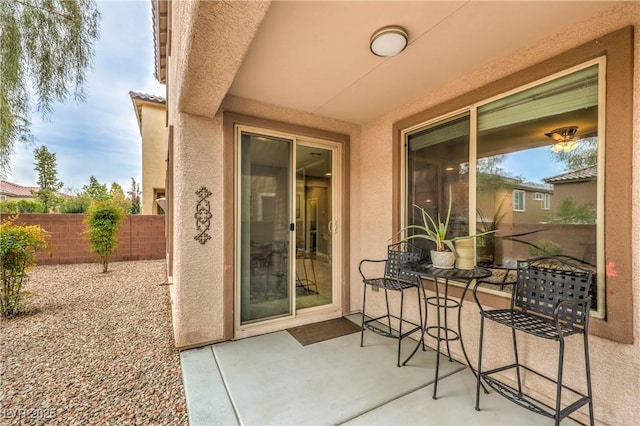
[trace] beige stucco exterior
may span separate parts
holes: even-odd
[[[164,100],[156,96],[151,96],[132,92],[131,96],[135,107],[142,140],[142,159],[141,202],[141,214],[159,214],[161,210],[156,202],[156,198],[165,196],[167,148],[166,105]]]
[[[362,286],[356,263],[363,258],[384,258],[389,237],[393,234],[393,127],[396,122],[628,25],[635,27],[633,87],[633,170],[639,170],[640,160],[640,2],[630,2],[608,10],[580,25],[578,31],[573,27],[465,75],[414,101],[361,125],[226,94],[269,4],[263,3],[234,7],[224,2],[174,2],[170,14],[172,36],[167,68],[169,123],[173,128],[173,163],[169,172],[173,174],[173,211],[168,213],[173,228],[172,301],[176,346],[184,348],[232,338],[225,330],[226,317],[233,314],[224,301],[234,300],[224,283],[233,279],[232,255],[224,250],[234,231],[225,225],[233,211],[233,200],[225,197],[226,185],[232,184],[224,174],[225,163],[235,161],[224,135],[224,112],[231,112],[348,135],[351,155],[348,163],[350,204],[349,252],[345,254],[351,261],[344,285],[348,288],[350,304],[342,307],[344,313],[361,311]],[[633,172],[632,226],[632,294],[635,312],[632,318],[634,341],[630,344],[618,343],[602,337],[590,336],[595,418],[602,424],[635,424],[640,415],[636,389],[640,380],[640,277],[640,173]],[[204,245],[195,240],[194,210],[197,202],[196,191],[204,185],[211,193],[211,239]],[[555,368],[555,347],[550,343],[524,339],[522,353],[526,361],[544,370]],[[463,330],[471,360],[477,359],[478,309],[469,301],[463,311]],[[583,378],[580,352],[580,345],[568,345],[566,377]],[[509,333],[489,326],[493,348],[509,347]],[[370,300],[371,313],[382,312],[384,299],[380,296]],[[213,59],[214,46],[223,46],[227,53],[222,62]],[[463,356],[455,345],[452,350],[458,360]],[[408,317],[417,318],[417,312],[409,307]],[[586,421],[583,409],[578,420]],[[493,361],[503,356],[495,352]],[[548,395],[538,395],[546,402]]]

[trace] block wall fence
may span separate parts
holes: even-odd
[[[65,264],[98,262],[96,255],[91,252],[89,243],[83,234],[86,227],[83,222],[87,215],[81,214],[21,214],[15,223],[22,225],[39,225],[50,233],[50,248],[48,252],[38,252],[38,265]],[[121,225],[118,237],[119,243],[109,260],[113,261],[163,259],[166,253],[165,246],[165,217],[161,215],[126,215]]]

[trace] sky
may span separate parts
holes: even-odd
[[[64,183],[64,191],[73,190],[78,191],[89,182],[90,176],[94,176],[100,183],[110,186],[113,181],[119,183],[126,193],[131,187],[131,177],[141,182],[141,137],[129,90],[165,97],[165,86],[157,82],[154,76],[153,30],[150,0],[133,0],[127,1],[104,0],[96,2],[101,13],[100,37],[96,44],[93,68],[88,71],[85,89],[86,103],[71,102],[54,104],[52,115],[46,121],[34,110],[32,117],[32,132],[37,140],[29,146],[17,142],[11,165],[12,170],[6,180],[24,186],[36,186],[38,176],[34,168],[34,149],[45,144],[49,151],[56,154],[58,180]]]
[[[151,0],[102,0],[97,2],[101,14],[100,37],[95,46],[96,54],[93,68],[87,72],[86,103],[67,102],[55,104],[53,114],[46,121],[35,111],[32,116],[32,131],[36,139],[32,145],[16,144],[8,181],[25,186],[36,186],[38,176],[34,169],[33,149],[45,144],[51,152],[56,154],[58,179],[65,184],[63,191],[73,193],[88,184],[90,176],[97,178],[99,182],[110,186],[113,181],[119,183],[126,192],[130,189],[132,176],[139,184],[141,180],[141,138],[133,106],[129,94],[131,90],[165,97],[165,86],[158,83],[154,76],[154,57]],[[551,158],[547,151],[511,153],[502,166],[513,174],[534,182],[540,182],[542,178],[556,175],[562,172],[562,166]],[[532,156],[536,156],[538,160],[532,162]]]

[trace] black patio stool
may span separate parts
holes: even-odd
[[[515,282],[504,285],[514,285],[510,309],[497,309],[485,310],[478,300],[477,285],[474,289],[474,296],[480,309],[479,354],[477,376],[476,399],[476,410],[480,410],[479,404],[481,378],[500,395],[523,407],[554,420],[556,426],[564,418],[584,405],[588,405],[590,424],[594,424],[588,341],[588,330],[591,301],[589,293],[593,278],[593,271],[579,267],[565,256],[555,256],[519,261],[517,265],[517,278]],[[486,349],[483,346],[484,319],[511,328],[515,362],[487,370],[482,369],[483,354]],[[519,356],[516,337],[519,332],[532,336],[558,342],[558,362],[557,369],[553,375],[535,369],[522,363]],[[563,371],[565,339],[573,335],[583,335],[584,363],[586,379],[586,391],[580,391],[563,384]],[[527,394],[522,385],[524,380],[523,373],[537,376],[552,384],[555,391],[555,407],[548,407]],[[514,371],[516,383],[512,384],[503,380],[506,371]],[[563,401],[563,392],[569,393],[569,401]],[[536,350],[537,345],[531,344],[528,350]],[[543,392],[542,388],[536,391]]]
[[[361,336],[361,347],[363,347],[365,328],[375,333],[385,337],[393,338],[398,340],[398,349],[397,366],[401,367],[401,345],[404,338],[420,329],[421,335],[418,345],[424,345],[424,335],[421,303],[417,293],[415,296],[418,306],[420,317],[420,325],[403,319],[404,297],[405,290],[419,287],[419,278],[415,275],[408,273],[403,273],[400,267],[403,263],[420,261],[422,254],[422,250],[409,243],[405,242],[400,242],[388,246],[388,259],[375,260],[367,259],[362,260],[359,265],[359,271],[362,277],[364,286],[363,293]],[[384,290],[386,305],[386,314],[366,320],[366,296],[368,287]],[[367,277],[364,270],[373,264],[385,262],[384,276],[375,278]],[[388,291],[400,292],[400,302],[398,315],[393,314],[390,310]],[[397,321],[398,330],[392,329],[392,319]],[[403,365],[409,360],[409,356]]]

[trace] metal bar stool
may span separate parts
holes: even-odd
[[[581,268],[557,256],[519,261],[517,267],[517,279],[514,285],[510,309],[484,309],[478,300],[477,285],[473,292],[479,307],[481,317],[479,337],[479,352],[476,397],[476,410],[479,410],[481,378],[498,393],[515,403],[534,412],[553,419],[556,426],[564,418],[584,405],[588,405],[590,424],[594,424],[588,341],[588,330],[591,301],[589,295],[594,271]],[[513,342],[514,362],[509,364],[483,371],[483,336],[485,319],[510,328]],[[558,343],[558,366],[553,376],[522,363],[518,351],[516,332],[554,341]],[[580,391],[572,388],[563,383],[563,371],[565,339],[573,335],[582,335],[583,339],[586,391]],[[551,383],[555,389],[555,407],[549,407],[541,403],[526,393],[523,384],[523,374],[533,374]],[[508,370],[515,370],[516,384],[503,382],[501,374]],[[563,391],[568,391],[570,401],[569,405],[563,404]]]
[[[364,334],[365,328],[384,337],[398,339],[397,360],[397,366],[401,367],[401,348],[402,340],[411,334],[419,330],[421,335],[418,345],[424,345],[424,336],[421,301],[416,294],[420,318],[419,324],[403,319],[404,301],[404,294],[405,290],[419,287],[418,277],[413,274],[401,271],[401,265],[408,262],[415,262],[421,259],[422,253],[420,249],[407,242],[400,242],[388,246],[388,259],[377,260],[363,259],[359,265],[359,271],[362,277],[364,286],[363,293],[361,336],[361,348],[364,344]],[[369,287],[373,289],[383,289],[385,294],[386,314],[366,320],[366,294]],[[373,264],[385,262],[384,277],[368,278],[364,270],[368,264]],[[399,314],[395,315],[390,312],[388,291],[400,292]],[[397,331],[392,328],[392,319],[397,320],[399,326]],[[402,327],[408,325],[408,329]]]

